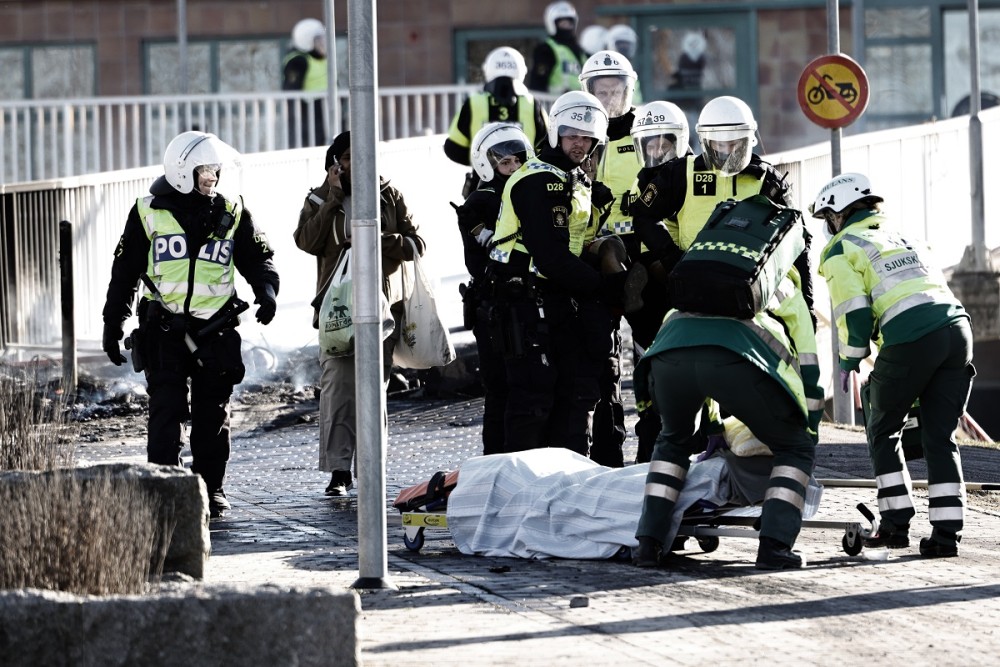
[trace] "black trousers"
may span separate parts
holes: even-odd
[[[507,453],[545,447],[564,447],[585,456],[589,452],[593,412],[599,398],[598,381],[603,361],[610,352],[610,318],[605,307],[598,302],[582,303],[561,294],[541,293],[538,301],[527,300],[509,304],[516,322],[524,336],[523,354],[505,354],[505,364],[509,391],[505,417],[505,446]]]
[[[231,447],[229,405],[234,386],[242,380],[245,369],[241,357],[241,338],[234,329],[227,329],[204,340],[194,339],[198,348],[196,355],[189,348],[180,329],[167,330],[154,325],[145,332],[142,343],[145,355],[147,388],[149,399],[147,454],[149,463],[179,465],[183,446],[182,431],[184,423],[191,419],[189,442],[192,455],[192,470],[204,479],[209,492],[222,489]],[[190,405],[187,399],[190,384]]]
[[[736,353],[722,347],[700,346],[668,350],[651,358],[650,389],[662,423],[650,465],[637,537],[651,537],[663,543],[670,527],[671,515],[688,470],[699,424],[698,415],[707,397],[713,398],[725,409],[745,424],[774,454],[769,488],[762,510],[760,534],[792,546],[800,530],[806,487],[814,465],[815,445],[809,432],[805,414],[781,383]]]

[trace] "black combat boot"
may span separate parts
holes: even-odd
[[[632,558],[633,565],[643,568],[651,568],[659,566],[662,549],[661,543],[653,538],[649,537],[638,537],[638,546],[633,549]]]
[[[757,556],[755,567],[762,570],[773,570],[798,569],[803,567],[803,560],[800,555],[792,551],[790,546],[769,537],[761,536]]]

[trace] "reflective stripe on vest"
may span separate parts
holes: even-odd
[[[517,119],[510,117],[509,107],[498,104],[496,106],[498,113],[497,121],[518,123],[533,147],[535,143],[535,132],[534,97],[528,93],[517,96]],[[470,105],[470,122],[469,133],[470,141],[481,128],[491,121],[489,112],[491,95],[485,91],[472,94],[469,99]]]
[[[885,325],[898,315],[918,305],[955,302],[942,275],[923,264],[918,254],[910,248],[905,239],[890,236],[886,245],[868,236],[868,229],[851,230],[849,226],[840,240],[854,244],[864,252],[873,270],[864,274],[867,284],[873,274],[877,280],[865,286],[870,298],[855,297],[835,306],[836,320],[854,310],[866,307],[871,308],[880,328],[884,329]],[[877,213],[865,220],[867,225],[884,227],[886,221],[883,215]],[[876,231],[872,236],[885,236]]]
[[[632,187],[635,183],[640,167],[635,155],[634,147],[631,135],[627,135],[608,143],[601,158],[596,175],[597,180],[609,187],[615,198],[611,211],[604,225],[612,234],[628,234],[633,232],[632,219],[627,212],[632,200],[635,196]],[[623,205],[626,212],[622,211]]]
[[[565,92],[582,89],[579,77],[581,70],[581,63],[572,49],[549,38],[545,41],[553,51],[555,58],[555,63],[550,74],[548,85],[548,92],[555,94],[561,94]]]
[[[510,193],[515,184],[524,178],[545,171],[555,174],[563,184],[569,182],[569,175],[560,169],[535,157],[531,159],[520,169],[512,174],[505,185],[495,235],[497,243],[490,252],[490,258],[504,264],[508,263],[514,250],[530,255],[521,241],[521,223],[510,202]],[[572,195],[566,200],[571,206],[567,223],[570,238],[569,249],[576,256],[582,255],[583,246],[588,237],[588,229],[590,221],[591,192],[579,179],[573,179],[574,187]],[[536,268],[532,259],[530,269],[537,275],[543,277]]]
[[[234,216],[234,222],[224,238],[210,236],[195,256],[191,256],[186,233],[169,210],[151,208],[152,195],[137,199],[137,210],[150,244],[147,272],[159,291],[168,310],[175,314],[187,313],[196,318],[209,319],[229,301],[235,293],[235,273],[232,255],[234,235],[240,223],[242,208],[240,203],[226,200],[226,210]],[[152,294],[144,288],[142,297],[152,299]]]
[[[722,176],[713,171],[694,171],[695,156],[687,156],[686,164],[687,191],[685,195],[684,204],[678,214],[678,245],[683,250],[687,250],[706,223],[718,204],[729,199],[741,200],[760,193],[763,183],[763,175],[759,179],[749,175]]]

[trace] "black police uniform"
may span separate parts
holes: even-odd
[[[495,230],[497,218],[500,208],[502,191],[507,178],[497,173],[493,180],[482,185],[470,194],[463,205],[456,209],[463,243],[465,264],[472,279],[469,285],[463,286],[462,296],[465,326],[471,329],[476,339],[480,374],[484,392],[483,428],[482,433],[484,455],[504,453],[504,417],[508,394],[508,389],[503,355],[494,345],[485,310],[489,301],[489,291],[486,273],[489,250],[475,239],[483,228]]]
[[[570,197],[574,182],[587,177],[559,148],[546,148],[536,158],[571,176],[565,183],[553,172],[541,169],[508,187],[505,195],[520,221],[520,241],[528,254],[515,249],[506,264],[491,258],[490,269],[495,281],[495,296],[490,319],[497,345],[504,351],[509,391],[505,421],[505,448],[509,452],[545,447],[565,447],[586,457],[590,444],[590,421],[599,396],[598,380],[603,364],[611,352],[610,312],[602,296],[609,291],[599,272],[571,250],[567,218],[572,209]],[[528,269],[532,261],[544,278],[536,276]],[[601,220],[592,220],[591,225],[600,225]]]
[[[144,361],[149,403],[147,455],[150,463],[179,465],[182,447],[182,424],[190,418],[191,425],[189,439],[192,456],[192,469],[204,479],[210,496],[222,490],[230,449],[229,404],[234,386],[242,380],[245,370],[241,355],[241,338],[231,322],[220,331],[202,339],[197,332],[210,322],[184,314],[159,316],[148,298],[143,298],[137,309],[142,333],[138,351]],[[133,205],[115,253],[103,316],[106,328],[120,327],[132,313],[131,306],[140,276],[150,272],[150,245],[137,206]],[[220,194],[213,199],[196,192],[181,195],[161,177],[151,185],[151,208],[169,210],[187,235],[187,248],[201,248],[223,218],[226,203]],[[264,235],[256,227],[249,211],[244,209],[234,234],[231,262],[252,287],[259,300],[270,299],[271,310],[264,324],[273,316],[273,298],[264,296],[269,285],[273,295],[278,292],[279,278],[271,259],[273,254]],[[197,359],[185,341],[186,332],[197,345]],[[188,379],[190,383],[191,401],[188,408]],[[157,321],[148,321],[151,309]]]

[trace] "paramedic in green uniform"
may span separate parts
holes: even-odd
[[[818,387],[819,372],[815,335],[810,315],[800,289],[796,271],[792,268],[779,286],[771,308],[746,321],[671,310],[656,338],[635,369],[634,377],[637,405],[652,401],[662,421],[646,480],[642,511],[636,534],[639,544],[632,557],[638,567],[659,566],[674,507],[683,487],[692,456],[704,442],[695,435],[700,423],[699,414],[708,397],[745,424],[774,454],[772,471],[763,504],[756,568],[771,570],[802,568],[802,558],[791,549],[800,530],[806,490],[814,463],[817,427],[822,413],[822,403],[811,406],[806,396],[822,390]]]
[[[869,354],[872,339],[879,349],[870,378],[871,411],[866,430],[878,491],[878,505],[881,517],[878,534],[864,540],[865,546],[900,548],[909,546],[909,524],[915,513],[908,474],[899,438],[907,413],[918,397],[921,405],[921,438],[928,471],[929,520],[932,527],[931,537],[920,539],[920,554],[926,557],[957,557],[964,515],[965,493],[960,456],[953,434],[966,407],[975,371],[972,361],[971,318],[949,288],[941,271],[930,264],[927,248],[889,229],[890,223],[878,207],[883,198],[873,193],[867,176],[848,172],[832,179],[820,191],[812,208],[815,217],[824,219],[832,238],[823,250],[819,270],[829,287],[839,341],[840,382],[845,391],[851,375]]]

